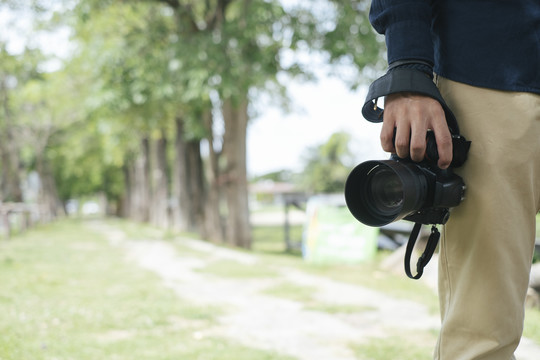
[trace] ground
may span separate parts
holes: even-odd
[[[218,246],[194,239],[184,238],[173,240],[134,240],[121,229],[104,222],[92,222],[90,227],[107,235],[109,243],[123,251],[130,262],[159,275],[165,285],[171,288],[179,297],[200,305],[213,306],[225,309],[213,325],[193,332],[192,338],[223,337],[248,346],[275,352],[291,359],[310,360],[351,360],[369,358],[361,356],[363,352],[372,351],[374,343],[396,342],[392,347],[400,350],[408,342],[421,349],[422,355],[414,359],[429,359],[428,351],[434,344],[439,325],[439,317],[433,310],[415,301],[394,298],[381,292],[300,270],[277,262],[270,265],[258,255]],[[517,354],[519,360],[539,359],[540,347],[524,338]]]

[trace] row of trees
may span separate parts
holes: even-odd
[[[43,67],[47,60],[38,48],[27,48],[23,53],[10,53],[5,39],[0,39],[0,124],[1,200],[22,202],[24,181],[32,170],[39,175],[41,186],[39,201],[47,205],[52,213],[60,214],[67,199],[101,192],[105,194],[113,211],[122,216],[173,228],[199,232],[204,238],[247,248],[251,246],[246,171],[246,137],[248,122],[253,116],[252,102],[263,92],[277,101],[285,101],[286,90],[278,79],[284,76],[311,79],[310,70],[301,60],[309,53],[324,54],[330,63],[355,67],[357,75],[347,80],[352,87],[364,81],[366,64],[378,64],[382,45],[372,32],[367,19],[367,1],[314,0],[303,5],[285,7],[277,0],[65,0],[62,7],[48,8],[48,2],[37,0],[26,2],[0,0],[0,6],[34,16],[36,29],[54,30],[68,27],[72,33],[72,53],[59,70],[52,72]]]

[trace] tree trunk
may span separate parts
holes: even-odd
[[[195,139],[185,140],[184,120],[179,116],[176,121],[175,157],[173,168],[173,181],[172,185],[173,193],[173,198],[176,200],[172,210],[173,223],[178,230],[200,232],[204,237],[204,214],[205,186],[203,172],[203,166],[200,149],[200,140]]]
[[[226,161],[225,175],[226,185],[227,211],[227,220],[226,241],[231,244],[245,248],[251,248],[251,231],[249,217],[246,153],[246,141],[248,116],[247,111],[247,96],[236,102],[229,98],[224,100],[223,105],[223,114],[225,125],[225,133],[224,138],[223,151]]]
[[[124,218],[130,218],[131,202],[132,177],[131,176],[132,168],[132,164],[129,160],[125,159],[122,169],[124,180],[124,191],[123,195],[119,198],[118,202],[117,211],[117,216]]]
[[[144,137],[141,141],[141,152],[136,157],[129,170],[131,187],[130,192],[130,208],[128,211],[132,219],[141,222],[148,222],[149,218],[149,205],[150,197],[149,174],[149,142],[147,137]]]
[[[10,109],[10,98],[8,94],[8,90],[6,84],[6,77],[0,78],[0,105],[2,109],[2,115],[0,115],[0,120],[4,120],[0,124],[0,153],[1,167],[0,190],[0,201],[5,201],[22,202],[23,198],[19,171],[20,165],[19,147],[16,140],[13,135],[12,115]]]
[[[204,219],[205,215],[204,211],[205,195],[205,186],[203,165],[200,148],[200,140],[192,140],[187,142],[186,150],[187,160],[188,185],[190,197],[190,222],[194,228],[200,233],[203,238],[207,238],[204,232]]]
[[[161,228],[167,228],[169,224],[168,213],[168,202],[169,196],[167,170],[167,141],[162,130],[162,136],[158,139],[152,142],[152,160],[150,163],[150,169],[152,188],[151,210],[149,215],[151,224]]]
[[[46,161],[43,156],[39,155],[36,162],[36,167],[40,180],[39,203],[43,205],[45,220],[50,220],[62,215],[65,215],[64,208],[58,194],[55,181],[51,171]]]
[[[204,115],[204,122],[206,130],[208,134],[209,162],[207,176],[208,187],[207,189],[205,207],[205,231],[207,238],[211,241],[221,243],[224,239],[224,229],[220,211],[221,195],[219,180],[219,154],[215,148],[213,133],[213,119],[211,111],[207,111]]]
[[[0,147],[1,159],[0,200],[4,201],[19,202],[23,202],[23,197],[20,184],[21,184],[19,172],[20,164],[20,158],[15,147],[9,145],[10,140],[2,139]]]
[[[193,225],[190,221],[190,217],[191,199],[189,193],[188,178],[186,142],[184,138],[184,121],[182,117],[177,117],[175,120],[176,129],[175,140],[175,157],[172,166],[173,171],[172,176],[172,193],[174,201],[172,207],[172,226],[178,230],[183,231],[193,230]]]

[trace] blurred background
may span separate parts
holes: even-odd
[[[378,127],[363,120],[360,112],[367,84],[384,69],[384,40],[374,34],[367,18],[368,1],[295,1],[291,0],[201,1],[164,0],[146,1],[75,0],[55,1],[2,1],[0,7],[0,98],[1,202],[39,204],[43,216],[52,218],[77,213],[103,213],[183,231],[193,231],[206,239],[251,248],[249,209],[258,206],[265,193],[295,192],[306,195],[341,192],[349,169],[363,159],[386,156],[379,150]]]
[[[0,305],[0,359],[206,359],[210,360],[295,359],[378,359],[428,360],[436,341],[439,323],[436,290],[436,259],[432,261],[421,282],[412,282],[403,276],[403,248],[411,226],[398,222],[380,230],[356,222],[344,206],[343,187],[350,170],[361,161],[386,158],[379,145],[379,125],[364,121],[361,111],[368,85],[386,70],[384,37],[374,33],[368,19],[369,0],[0,0]],[[525,334],[520,360],[537,359],[540,352],[540,271],[539,267],[532,283]]]

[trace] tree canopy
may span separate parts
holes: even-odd
[[[32,172],[38,173],[41,184],[39,201],[47,203],[52,212],[60,213],[67,199],[98,193],[104,194],[109,201],[109,211],[162,225],[199,231],[205,237],[245,247],[250,246],[246,161],[246,131],[252,112],[252,104],[258,94],[266,93],[285,102],[288,96],[279,75],[309,79],[313,76],[304,59],[321,54],[338,76],[342,68],[354,69],[343,79],[353,88],[369,79],[371,71],[379,66],[384,45],[371,29],[367,19],[368,1],[320,0],[285,6],[278,0],[66,0],[52,3],[44,0],[21,1],[0,0],[0,9],[26,15],[30,21],[25,50],[17,54],[10,50],[8,37],[0,35],[0,164],[2,171],[1,200],[23,201],[23,180]],[[306,170],[325,183],[314,191],[335,191],[342,171],[338,158],[345,154],[346,134],[337,134],[314,154]],[[53,33],[59,29],[69,29],[72,52],[50,71],[50,45],[38,40],[40,33]]]

